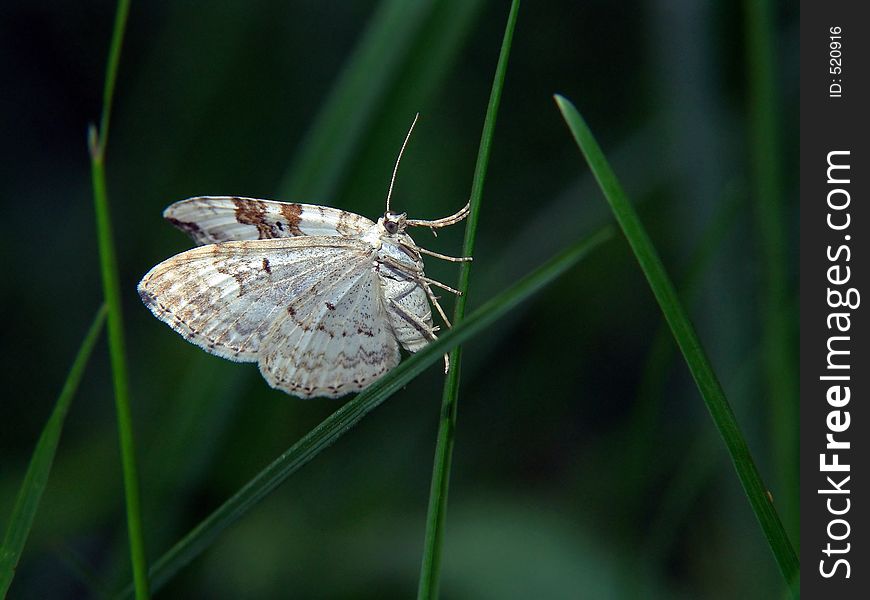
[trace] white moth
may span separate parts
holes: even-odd
[[[191,236],[199,246],[161,262],[145,275],[138,286],[140,297],[153,314],[191,342],[218,356],[241,362],[256,362],[270,386],[301,397],[338,397],[364,388],[400,363],[399,345],[413,353],[436,338],[430,301],[446,324],[450,325],[430,286],[434,285],[455,293],[460,292],[424,276],[422,254],[458,262],[472,258],[454,258],[419,248],[405,230],[413,226],[440,228],[462,221],[468,214],[468,205],[451,216],[435,220],[413,220],[390,210],[390,198],[398,165],[414,124],[403,142],[393,173],[384,215],[375,222],[356,214],[324,206],[235,197],[196,197],[174,203],[163,212],[168,221]]]

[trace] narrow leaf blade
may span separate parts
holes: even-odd
[[[32,456],[22,484],[16,499],[0,551],[0,598],[4,598],[14,576],[15,571],[30,531],[49,477],[67,413],[104,324],[106,316],[106,308],[104,304],[98,311],[78,351],[51,415],[43,429]]]
[[[118,0],[105,76],[101,122],[99,131],[90,128],[89,141],[93,194],[99,255],[104,296],[107,308],[107,334],[111,364],[123,475],[126,513],[131,562],[136,584],[137,599],[142,600],[150,596],[148,588],[138,477],[130,402],[130,391],[121,305],[120,281],[106,181],[105,161],[113,97],[128,16],[130,11],[130,0]]]
[[[435,452],[427,513],[423,552],[418,589],[418,599],[437,598],[449,483],[450,469],[454,444],[458,404],[459,377],[461,372],[462,346],[456,346],[449,355],[452,367],[445,378]],[[463,256],[473,256],[474,247],[485,179],[491,151],[497,114],[501,99],[520,2],[513,0],[506,24],[485,118],[472,185],[469,216],[467,220],[463,250]],[[453,319],[455,326],[463,321],[467,300],[471,263],[461,263],[458,288],[463,293],[457,298]]]
[[[797,596],[799,588],[799,562],[777,513],[767,494],[767,489],[762,480],[734,414],[708,358],[653,244],[587,125],[572,103],[564,97],[556,95],[555,100],[578,146],[586,159],[642,269],[678,344],[710,414],[726,445],[740,481],[783,575],[793,594]]]

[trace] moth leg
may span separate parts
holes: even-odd
[[[426,226],[432,228],[439,228],[449,226],[464,220],[468,215],[470,211],[470,201],[462,209],[450,216],[434,220],[419,220],[409,219],[405,221],[408,226]]]
[[[417,279],[421,282],[435,286],[450,292],[458,296],[463,295],[462,292],[428,277],[421,275],[417,275]]]
[[[420,254],[424,254],[452,262],[471,262],[473,259],[469,256],[460,256],[462,257],[451,256],[423,248],[415,244],[408,244],[404,242],[399,242],[399,247],[412,258],[416,260],[420,260]]]
[[[391,308],[397,312],[401,317],[410,323],[427,339],[431,342],[437,339],[433,329],[417,317],[406,310],[394,300],[390,297],[389,301]],[[445,375],[449,372],[450,365],[449,356],[446,352],[444,355],[445,369]]]
[[[431,285],[435,285],[453,293],[457,295],[463,295],[460,291],[456,290],[437,281],[424,276],[421,269],[397,261],[387,256],[382,259],[383,262],[404,273],[411,279],[420,285],[426,293],[430,301],[434,306],[448,328],[452,328],[452,325],[443,308],[440,304],[438,297],[432,292]],[[403,310],[399,313],[404,315]]]
[[[462,296],[462,292],[435,280],[424,276],[422,270],[418,267],[402,263],[388,256],[381,257],[382,262],[399,271],[403,272],[418,283],[434,285],[452,293],[458,296]]]
[[[448,328],[452,328],[452,324],[446,315],[438,300],[438,297],[432,292],[431,288],[428,284],[424,284],[423,287],[429,299],[435,307],[441,317]]]
[[[473,260],[472,257],[454,257],[431,251],[421,247],[417,247],[416,249],[418,252],[444,260],[452,262],[470,262]]]

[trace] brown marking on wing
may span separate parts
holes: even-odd
[[[335,229],[343,236],[352,237],[356,235],[356,230],[349,222],[351,219],[351,213],[343,211],[339,214],[338,222]]]
[[[251,282],[256,279],[257,275],[255,271],[250,269],[231,269],[221,266],[217,266],[216,270],[220,273],[231,276],[235,279],[239,287],[237,297],[242,297],[249,291]]]
[[[244,199],[235,197],[231,199],[235,207],[235,217],[237,222],[241,224],[254,226],[257,230],[259,239],[271,239],[280,237],[274,224],[270,225],[266,219],[267,208],[265,203],[261,201],[252,199]]]
[[[177,228],[195,239],[202,233],[201,228],[195,223],[182,221],[168,216],[167,221]]]
[[[298,204],[285,204],[281,206],[281,212],[287,223],[287,226],[292,236],[300,236],[304,234],[299,227],[301,220],[302,207]]]
[[[309,321],[304,320],[299,318],[295,309],[291,304],[287,308],[287,312],[289,316],[296,325],[306,332],[311,331],[312,327],[314,324]]]
[[[241,224],[251,225],[257,228],[260,240],[270,238],[270,228],[265,220],[266,208],[263,202],[256,200],[249,200],[238,198],[232,198],[232,201],[236,208],[235,213],[236,221]]]

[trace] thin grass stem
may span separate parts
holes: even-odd
[[[451,351],[450,360],[451,368],[447,374],[443,391],[427,514],[423,554],[418,589],[418,599],[428,599],[437,597],[449,484],[449,479],[455,436],[462,351],[461,346],[457,346]],[[469,215],[467,221],[462,256],[473,256],[474,246],[485,178],[490,156],[497,114],[501,98],[520,1],[514,0],[509,13],[486,114],[472,185]],[[454,326],[460,324],[464,317],[467,300],[471,263],[466,261],[460,265],[458,289],[463,293],[456,300],[453,319]]]
[[[125,502],[132,567],[137,598],[141,600],[149,597],[138,479],[130,402],[129,384],[121,306],[120,286],[109,206],[105,172],[105,154],[107,145],[113,96],[125,30],[130,8],[130,0],[119,0],[117,7],[106,72],[103,97],[103,106],[99,131],[92,126],[89,132],[89,143],[91,159],[91,169],[101,270],[105,300],[108,311],[107,327],[125,492]]]

